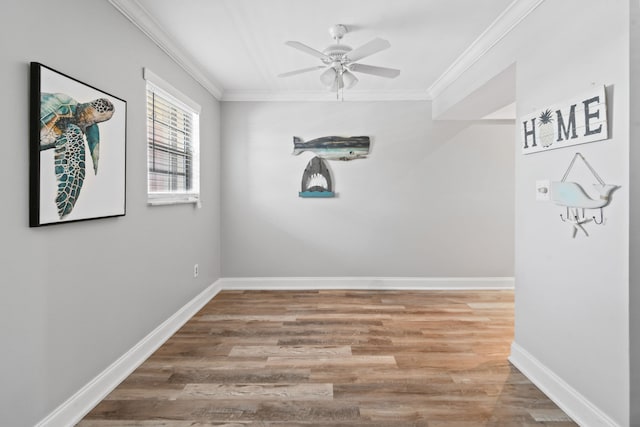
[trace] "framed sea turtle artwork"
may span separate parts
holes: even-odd
[[[110,217],[124,216],[126,208],[126,101],[37,62],[31,62],[30,120],[30,227]]]

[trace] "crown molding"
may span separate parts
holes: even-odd
[[[223,91],[220,85],[202,72],[197,64],[185,54],[181,53],[181,49],[173,42],[160,25],[137,0],[108,0],[111,4],[137,27],[170,57],[210,93],[219,101],[223,96]]]
[[[336,99],[336,92],[330,92],[322,91],[225,91],[221,101],[244,101],[248,102],[255,101],[281,102],[298,101],[327,102],[346,101],[344,102],[357,101],[431,101],[427,92],[422,90],[408,91],[344,91],[344,99]]]
[[[224,91],[221,85],[205,74],[193,59],[184,54],[178,45],[171,39],[160,25],[137,0],[109,0],[113,7],[126,17],[192,77],[217,99],[223,101],[336,101],[334,94],[320,91]],[[426,91],[349,91],[345,93],[344,101],[430,101],[439,95],[457,79],[545,0],[514,0],[482,34],[468,47]]]
[[[545,0],[514,0],[498,17],[447,69],[428,89],[429,98],[433,99],[440,95],[444,90],[454,82],[514,28]]]

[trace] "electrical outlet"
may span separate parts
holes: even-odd
[[[193,272],[194,278],[197,278],[199,274],[199,266],[198,264],[194,264]]]

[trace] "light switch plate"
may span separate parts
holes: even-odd
[[[536,201],[550,201],[550,180],[536,180]]]

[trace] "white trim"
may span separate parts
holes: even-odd
[[[400,278],[386,277],[382,278],[370,277],[264,277],[260,278],[225,278],[219,279],[224,290],[312,290],[335,289],[368,290],[491,290],[514,289],[514,277],[478,277],[460,278],[454,277],[432,278],[426,277],[418,278],[404,277]]]
[[[183,195],[175,193],[149,193],[147,203],[150,206],[162,206],[166,205],[187,204],[200,204],[200,199],[198,194],[192,195]]]
[[[514,0],[496,19],[447,69],[429,88],[427,92],[430,98],[434,99],[438,96],[450,85],[454,82],[475,63],[479,60],[504,37],[545,0]]]
[[[322,90],[316,91],[276,91],[272,92],[262,91],[225,91],[221,101],[254,101],[285,102],[292,101],[331,102],[342,101],[342,96],[337,100],[335,92],[330,92]],[[356,90],[352,91],[346,90],[344,93],[344,101],[430,101],[431,99],[426,91],[421,90],[403,91],[360,91]]]
[[[183,93],[165,80],[160,77],[149,69],[146,66],[143,70],[143,77],[151,86],[154,92],[157,91],[168,100],[186,110],[190,110],[199,115],[201,111],[201,106]]]
[[[514,341],[511,346],[511,354],[508,360],[546,395],[577,423],[581,426],[596,426],[619,427],[621,426],[613,420],[546,366]]]
[[[150,333],[118,359],[36,425],[36,427],[63,427],[75,425],[109,393],[114,389],[155,351],[171,337],[174,333],[192,317],[207,303],[221,291],[219,280],[208,287]]]
[[[195,61],[182,52],[166,33],[159,24],[137,0],[108,0],[112,5],[137,27],[170,57],[210,93],[217,99],[221,99],[223,94],[220,84],[214,81],[203,73]]]

